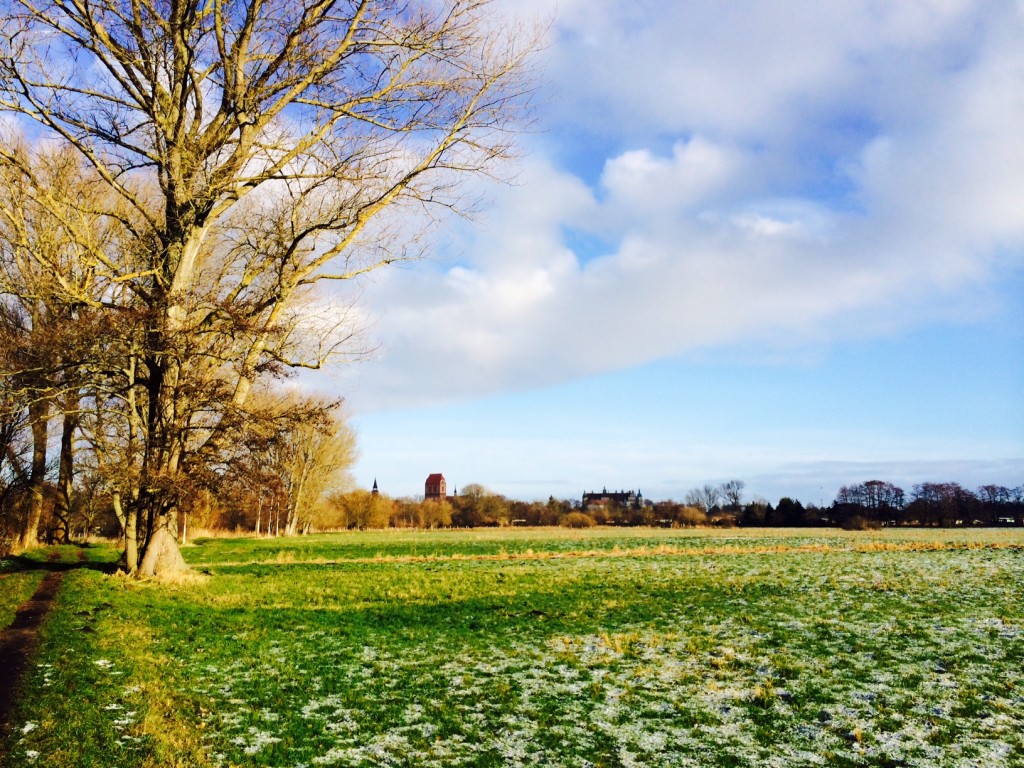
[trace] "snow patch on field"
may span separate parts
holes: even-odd
[[[1016,574],[1018,579],[994,583],[977,569],[977,555],[969,552],[937,552],[880,560],[812,556],[721,559],[721,611],[691,611],[685,600],[661,609],[656,621],[614,623],[603,633],[535,630],[515,639],[439,632],[430,645],[397,647],[384,629],[354,648],[347,634],[323,630],[275,634],[254,658],[220,665],[196,663],[188,672],[193,694],[211,703],[205,719],[212,754],[249,765],[310,766],[592,766],[599,762],[624,766],[679,767],[729,763],[744,766],[898,765],[925,768],[1024,765],[1024,628],[1019,616],[990,615],[985,605],[998,592],[1003,605],[1021,604],[1020,553],[985,553],[994,575]],[[616,562],[617,578],[628,576],[642,586],[692,583],[691,563],[669,559]]]

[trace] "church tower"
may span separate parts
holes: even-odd
[[[425,500],[443,500],[447,497],[445,477],[440,473],[433,473],[426,478],[424,496]]]

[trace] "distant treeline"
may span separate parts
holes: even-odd
[[[774,506],[760,498],[746,503],[736,503],[735,490],[729,495],[726,491],[731,487],[735,489],[736,480],[718,487],[708,486],[690,491],[685,498],[688,506],[706,514],[708,523],[722,525],[791,527],[836,526],[853,529],[887,526],[1001,526],[1024,525],[1024,486],[983,485],[972,491],[955,482],[928,482],[914,485],[910,494],[890,482],[871,480],[862,483],[842,486],[830,506],[804,505],[798,500],[783,496]]]
[[[982,486],[973,492],[956,483],[924,483],[914,486],[909,495],[891,483],[874,480],[842,487],[830,506],[804,505],[798,500],[784,496],[774,505],[763,499],[742,500],[743,482],[734,480],[717,486],[706,485],[689,491],[682,502],[667,500],[630,505],[607,502],[583,506],[581,500],[550,499],[530,502],[509,499],[476,484],[466,486],[461,494],[441,500],[394,499],[360,490],[331,496],[322,507],[316,526],[326,528],[408,528],[522,526],[556,526],[587,527],[597,525],[681,527],[712,526],[823,527],[867,528],[893,525],[916,526],[969,526],[1024,525],[1024,487]]]
[[[227,482],[215,491],[199,491],[183,507],[181,535],[191,531],[225,531],[273,536],[331,530],[399,528],[469,528],[511,526],[548,526],[759,527],[815,527],[834,526],[857,529],[891,526],[1024,526],[1024,486],[984,485],[972,491],[955,482],[915,484],[909,494],[892,483],[876,480],[842,487],[830,506],[806,505],[786,496],[773,504],[761,498],[743,499],[744,482],[735,480],[718,485],[705,485],[688,492],[682,501],[665,500],[624,505],[609,500],[584,506],[581,499],[513,500],[473,483],[464,487],[459,494],[442,499],[393,498],[361,489],[326,494],[313,505],[295,530],[287,530],[287,496],[279,486],[248,485],[242,489]],[[116,538],[122,533],[108,498],[97,497],[74,527],[48,528],[46,539],[64,541],[94,533]]]
[[[916,484],[908,498],[904,490],[888,482],[873,480],[864,483],[842,487],[829,510],[831,519],[838,524],[855,526],[862,521],[870,524],[891,525],[955,526],[972,525],[1024,525],[1024,485],[1013,488],[999,485],[983,485],[972,491],[954,482]]]

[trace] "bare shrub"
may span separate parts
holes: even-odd
[[[880,523],[870,519],[861,515],[853,515],[841,524],[841,528],[845,530],[854,531],[876,530],[881,527]]]
[[[581,512],[570,512],[563,517],[560,523],[562,527],[575,528],[589,528],[596,526],[596,521],[591,516]]]
[[[704,510],[694,506],[684,506],[680,507],[676,515],[676,523],[681,526],[686,527],[693,527],[707,525],[708,521],[708,517]]]

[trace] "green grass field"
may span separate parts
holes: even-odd
[[[40,571],[22,571],[6,572],[0,569],[0,628],[7,626],[13,621],[17,608],[21,603],[30,598],[42,579],[44,574]]]
[[[176,583],[140,583],[88,569],[73,570],[65,579],[58,608],[46,625],[41,653],[6,747],[8,766],[273,766],[283,768],[341,766],[1024,766],[1024,531],[798,531],[516,530],[466,532],[341,534],[284,540],[204,540],[184,550],[195,574]]]

